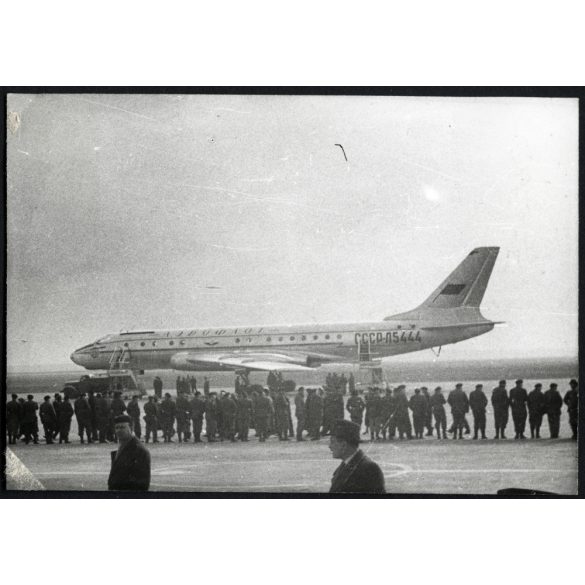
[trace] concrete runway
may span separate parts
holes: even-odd
[[[383,468],[388,493],[495,494],[499,489],[511,487],[539,489],[564,494],[577,494],[577,443],[568,439],[484,441],[426,438],[422,440],[363,443],[361,448]],[[328,492],[333,471],[339,463],[330,456],[327,438],[299,443],[295,441],[281,442],[273,436],[264,444],[252,437],[248,443],[217,442],[210,444],[148,444],[152,459],[152,491],[221,492]],[[19,444],[11,447],[12,451],[46,490],[106,490],[111,451],[116,445],[79,444],[74,437],[70,445]],[[9,478],[7,489],[19,489],[18,483]]]

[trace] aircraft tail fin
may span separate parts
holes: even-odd
[[[413,315],[415,313],[426,312],[437,309],[455,309],[464,308],[479,309],[482,300],[499,251],[499,247],[481,247],[473,250],[468,255],[455,269],[433,292],[422,304],[412,311],[399,315],[395,315],[387,319]]]

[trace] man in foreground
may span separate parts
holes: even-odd
[[[385,494],[384,476],[379,466],[365,455],[359,448],[360,436],[360,427],[355,423],[344,420],[337,420],[333,426],[331,434],[329,447],[334,458],[343,460],[334,473],[331,484],[330,493],[358,493]]]
[[[129,415],[119,415],[114,420],[116,437],[120,445],[118,450],[111,452],[112,463],[108,483],[108,490],[122,490],[145,491],[149,489],[151,473],[151,464],[150,453],[133,434],[131,425],[132,421]]]

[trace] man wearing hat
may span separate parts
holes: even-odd
[[[385,493],[384,477],[380,467],[359,449],[360,437],[360,426],[355,423],[345,420],[336,420],[331,433],[329,447],[334,458],[343,460],[334,473],[331,484],[330,493],[358,493],[381,494]]]
[[[486,440],[486,408],[488,404],[487,398],[483,391],[483,385],[478,383],[470,394],[469,399],[469,403],[474,419],[474,434],[473,439],[478,440],[478,433],[481,432],[481,438]]]
[[[567,405],[570,425],[572,430],[572,439],[577,440],[578,414],[578,383],[576,379],[571,379],[570,382],[571,389],[565,394],[563,402]]]
[[[505,430],[508,421],[509,401],[508,394],[506,388],[506,380],[500,380],[498,386],[492,390],[491,401],[494,413],[495,432],[496,431],[495,439],[506,439]]]
[[[462,383],[457,383],[454,390],[451,391],[448,396],[447,401],[450,406],[453,419],[453,424],[454,434],[453,439],[463,439],[462,433],[465,426],[465,416],[469,409],[469,400],[462,387]]]
[[[551,383],[549,389],[544,393],[545,405],[545,409],[548,419],[550,435],[551,440],[559,437],[560,418],[563,401],[561,396],[557,389],[558,385],[555,383]]]
[[[509,399],[515,430],[515,439],[525,439],[525,434],[524,436],[527,416],[527,407],[528,393],[523,387],[523,380],[519,378],[516,382],[516,386],[510,390]]]
[[[53,444],[54,433],[58,430],[57,417],[53,406],[51,402],[51,395],[44,396],[44,401],[41,405],[39,411],[41,422],[43,425],[46,444]]]
[[[21,417],[21,406],[18,400],[18,394],[12,394],[12,400],[6,404],[6,423],[9,439],[9,444],[16,444],[19,434],[19,429]]]
[[[111,451],[111,469],[108,481],[108,490],[116,490],[146,491],[149,489],[151,472],[150,452],[141,444],[132,431],[132,420],[130,416],[124,414],[116,417],[114,421],[116,437],[120,445],[118,451]]]

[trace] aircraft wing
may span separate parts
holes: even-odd
[[[171,360],[176,369],[195,369],[197,365],[211,365],[223,367],[227,369],[243,369],[268,371],[277,370],[287,371],[294,370],[302,370],[309,371],[321,363],[315,363],[311,368],[308,354],[293,352],[289,353],[251,352],[212,352],[200,353],[182,352],[175,355]]]

